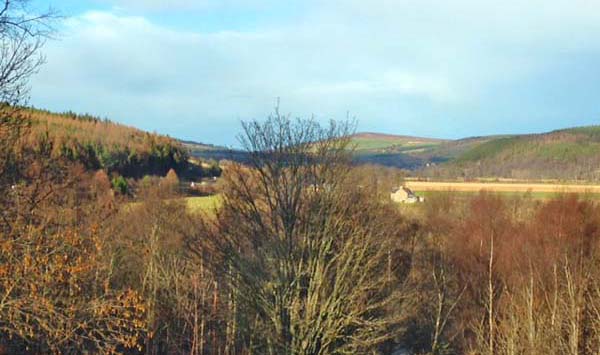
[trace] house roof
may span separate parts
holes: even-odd
[[[404,186],[397,188],[392,190],[392,193],[399,193],[397,192],[402,191],[404,192],[408,195],[411,196],[415,196],[414,192],[410,189]]]

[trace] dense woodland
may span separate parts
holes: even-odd
[[[230,163],[223,172],[220,205],[200,213],[191,213],[179,195],[177,173],[172,169],[160,183],[141,183],[135,200],[117,193],[103,164],[93,168],[77,154],[61,152],[74,141],[89,142],[74,133],[81,125],[94,125],[118,145],[134,140],[129,149],[154,146],[128,138],[126,131],[108,123],[68,118],[54,138],[48,138],[52,129],[40,129],[40,112],[22,109],[27,78],[40,63],[36,54],[41,45],[35,21],[10,4],[27,5],[27,1],[7,2],[0,16],[2,51],[13,53],[0,61],[0,93],[0,154],[0,354],[390,354],[397,350],[414,354],[596,354],[600,353],[600,205],[582,196],[568,195],[546,200],[481,193],[475,196],[440,194],[413,208],[401,208],[389,200],[389,189],[400,181],[397,170],[354,167],[349,147],[352,125],[342,122],[323,127],[311,120],[294,119],[275,113],[264,121],[244,122],[241,143],[248,156],[246,163]],[[141,171],[149,166],[137,159]]]
[[[79,115],[74,113],[54,114],[47,111],[31,109],[26,109],[22,112],[27,115],[31,125],[27,139],[29,144],[36,146],[47,144],[52,146],[52,158],[64,158],[82,165],[91,170],[103,169],[109,173],[116,173],[128,177],[141,177],[145,175],[165,175],[171,168],[180,173],[185,172],[188,166],[188,154],[186,149],[175,140],[165,136],[144,132],[134,128],[118,124],[89,115]]]

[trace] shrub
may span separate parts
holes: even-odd
[[[114,190],[119,193],[123,195],[124,195],[128,194],[129,190],[128,184],[126,179],[125,178],[121,176],[117,176],[112,179],[112,185]]]

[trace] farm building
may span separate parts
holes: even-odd
[[[425,200],[421,197],[415,195],[413,191],[406,187],[402,186],[403,187],[393,190],[390,196],[391,200],[395,202],[404,203],[413,203],[422,202]]]

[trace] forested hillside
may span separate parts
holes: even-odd
[[[466,150],[445,164],[427,169],[425,173],[429,176],[452,177],[500,177],[522,179],[547,179],[596,180],[600,179],[600,126],[590,126],[555,131],[543,134],[539,134],[499,137],[485,141]]]
[[[24,112],[31,120],[31,126],[27,137],[28,143],[32,146],[47,144],[51,145],[52,155],[80,163],[88,169],[104,169],[110,172],[116,172],[127,177],[140,177],[147,174],[154,174],[163,175],[171,168],[179,172],[186,168],[188,155],[187,151],[178,141],[166,136],[142,131],[138,129],[88,115],[81,115],[70,112],[60,114],[34,109],[29,109]]]
[[[529,179],[600,180],[600,125],[559,130],[540,134],[487,136],[466,138],[457,140],[442,140],[371,134],[358,134],[353,136],[353,140],[356,144],[355,161],[359,163],[366,163],[412,170],[417,174],[427,177],[452,179],[459,178],[495,177],[502,178]]]

